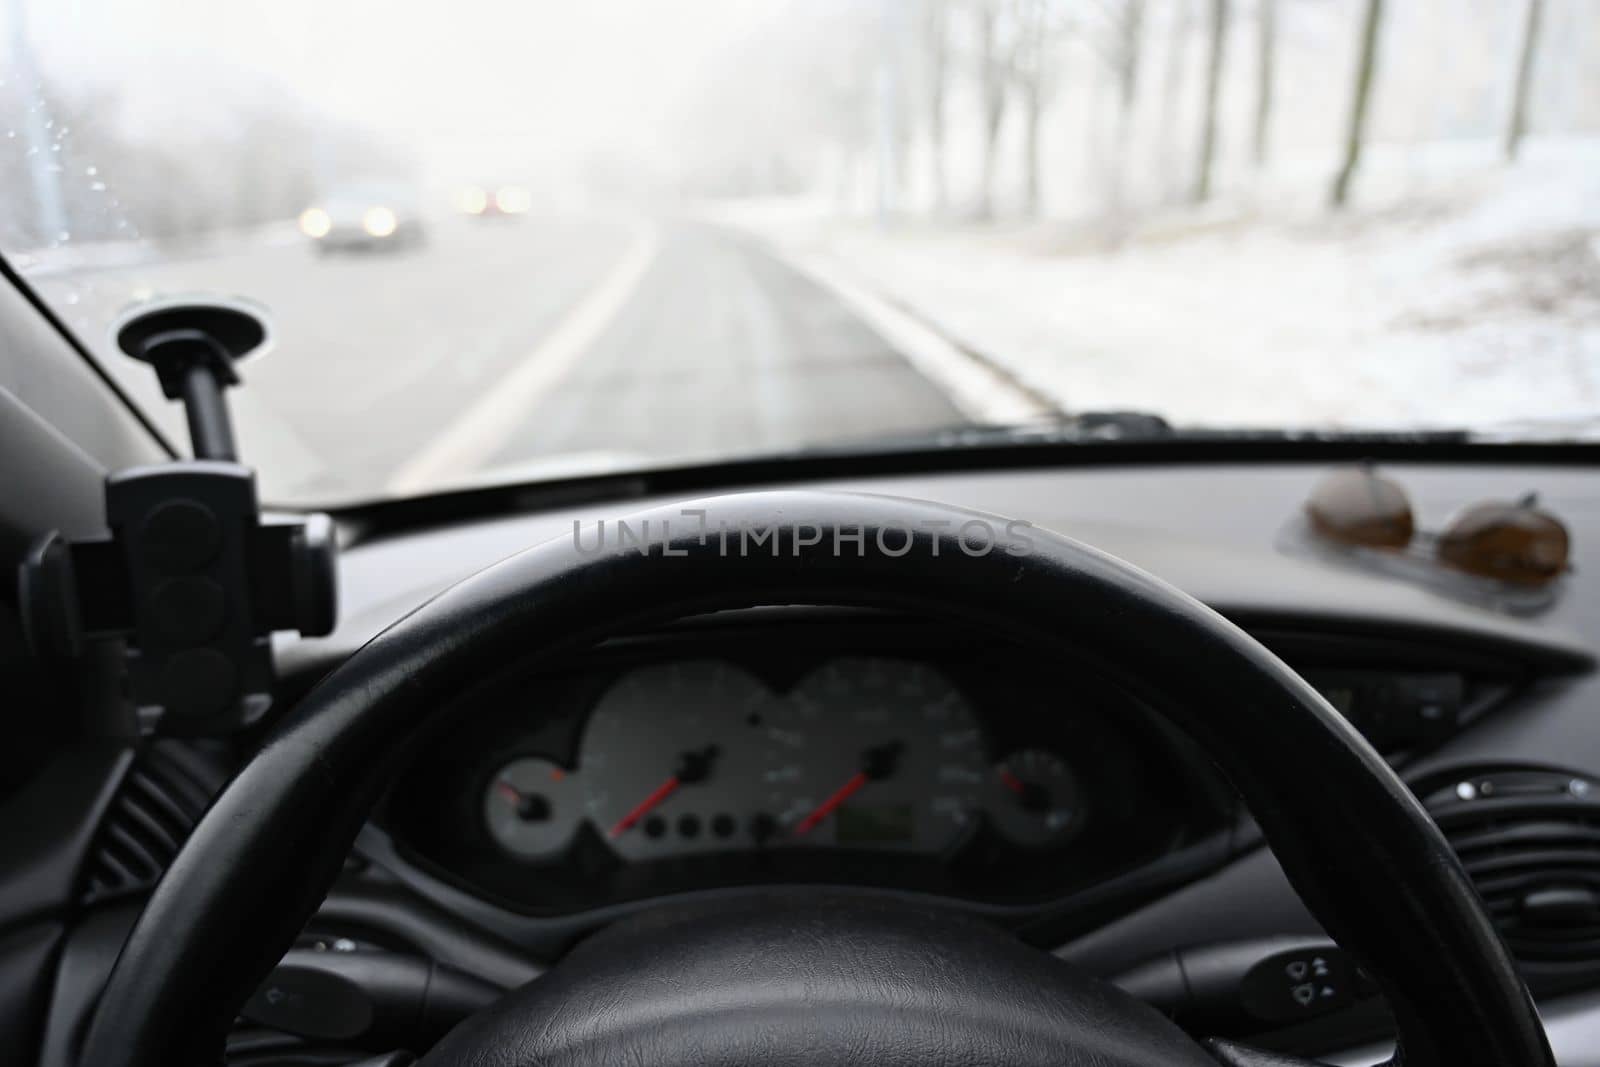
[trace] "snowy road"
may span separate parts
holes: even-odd
[[[947,426],[963,420],[953,402],[838,299],[744,238],[698,223],[549,222],[528,220],[447,220],[434,226],[421,248],[390,253],[322,255],[290,234],[220,255],[35,280],[89,343],[106,349],[107,326],[121,308],[139,299],[197,290],[246,296],[270,308],[276,333],[274,351],[245,368],[247,386],[235,394],[246,454],[267,467],[266,486],[296,484],[296,496],[346,493],[352,484],[372,491],[414,491],[472,470],[510,468],[534,477],[559,473],[568,462],[656,460],[778,448]],[[184,440],[174,405],[161,403],[144,369],[119,358],[110,367],[138,398],[164,409],[177,439]]]

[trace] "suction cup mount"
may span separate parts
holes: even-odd
[[[120,641],[129,693],[143,731],[188,735],[224,734],[253,724],[271,708],[275,675],[269,634],[278,629],[319,636],[331,631],[336,613],[335,530],[328,515],[262,516],[252,470],[240,464],[224,390],[239,385],[238,363],[265,348],[270,336],[264,316],[241,302],[200,298],[146,305],[125,316],[112,333],[120,351],[153,367],[166,397],[184,402],[195,458],[113,472],[105,483],[107,535],[73,542],[54,532],[37,542],[20,572],[19,590],[26,636],[36,656],[59,662],[75,661],[89,641]]]

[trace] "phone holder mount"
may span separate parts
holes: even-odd
[[[316,637],[331,632],[336,614],[335,538],[332,521],[326,514],[262,515],[253,470],[239,463],[224,390],[239,383],[236,364],[267,342],[265,322],[249,307],[222,301],[185,300],[139,310],[122,321],[114,335],[122,352],[155,368],[165,396],[184,403],[195,458],[115,471],[104,482],[107,535],[74,541],[52,531],[35,544],[19,571],[19,602],[26,637],[36,656],[58,661],[76,659],[89,641],[121,640],[126,694],[137,711],[141,732],[191,736],[228,734],[255,723],[271,706],[275,674],[270,634],[281,629]]]

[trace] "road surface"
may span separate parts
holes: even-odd
[[[833,295],[741,235],[694,222],[451,219],[437,223],[414,251],[324,254],[287,232],[202,257],[35,279],[35,283],[93,348],[109,352],[108,326],[121,309],[139,300],[194,291],[246,296],[271,310],[274,350],[244,367],[245,387],[235,393],[242,449],[262,471],[263,492],[271,499],[323,499],[413,492],[497,470],[537,479],[601,463],[618,466],[804,446],[950,426],[964,420],[951,400]],[[125,358],[105,356],[111,370],[184,442],[177,406],[161,400],[148,371]]]

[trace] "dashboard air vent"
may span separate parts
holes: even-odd
[[[1428,806],[1468,872],[1529,983],[1541,989],[1571,986],[1600,978],[1600,784],[1581,774],[1543,769],[1522,768],[1475,773],[1438,788],[1427,799]]]
[[[220,787],[221,779],[203,761],[156,746],[141,751],[128,769],[102,821],[86,871],[82,894],[83,903],[92,903],[150,889],[163,874]]]

